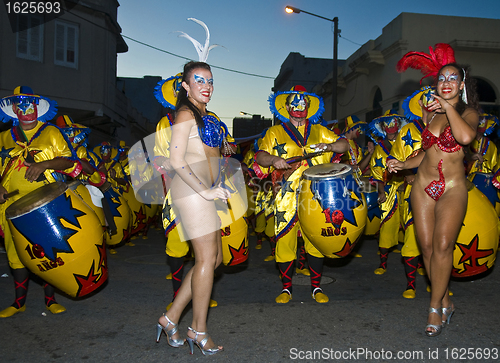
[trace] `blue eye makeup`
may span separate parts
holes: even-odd
[[[200,85],[207,84],[211,86],[213,86],[213,78],[211,78],[207,80],[202,76],[195,74],[194,75],[194,79],[196,84]]]

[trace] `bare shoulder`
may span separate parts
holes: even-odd
[[[189,108],[184,106],[179,109],[176,114],[175,117],[174,123],[177,124],[188,122],[192,122],[196,123],[194,114],[193,113]]]
[[[475,126],[477,126],[479,122],[479,114],[477,110],[473,108],[469,107],[470,108],[465,109],[461,116],[468,124]]]

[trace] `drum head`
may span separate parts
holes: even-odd
[[[303,173],[302,178],[309,180],[325,180],[338,178],[342,178],[352,174],[352,167],[346,164],[332,163],[322,164],[313,166],[307,169]]]
[[[39,188],[22,197],[7,208],[5,214],[7,219],[11,219],[26,214],[49,203],[61,195],[65,193],[68,188],[67,184],[60,182],[54,182]]]

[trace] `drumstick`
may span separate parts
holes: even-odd
[[[17,189],[9,193],[5,193],[3,197],[5,199],[7,199],[16,195],[19,194],[19,190]]]
[[[318,151],[320,152],[316,152],[312,153],[302,156],[293,157],[285,160],[288,164],[294,163],[296,162],[305,160],[320,155],[324,153],[324,151]]]

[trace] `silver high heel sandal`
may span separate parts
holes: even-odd
[[[445,324],[445,323],[449,325],[450,323],[451,318],[454,313],[455,309],[453,306],[452,304],[450,307],[446,308],[442,308],[442,315],[446,316],[444,321],[442,321],[443,325]]]
[[[430,337],[438,336],[441,332],[443,327],[443,323],[440,325],[428,324],[425,331],[426,335]],[[438,309],[430,307],[429,310],[429,314],[434,313],[440,316],[441,316],[441,312],[440,309]],[[430,328],[434,329],[434,331],[430,331],[426,329]]]
[[[166,332],[168,343],[169,345],[176,348],[179,347],[183,346],[185,342],[185,340],[177,339],[173,339],[172,337],[178,330],[178,325],[174,323],[169,319],[165,313],[162,315],[166,318],[167,322],[167,324],[164,328],[159,322],[157,325],[157,333],[156,342],[158,343],[160,339],[162,331]],[[172,329],[168,330],[167,329],[171,324],[173,327]]]
[[[186,340],[189,346],[191,355],[192,354],[194,354],[194,345],[198,346],[198,347],[201,351],[203,355],[213,355],[221,351],[223,351],[223,348],[216,348],[204,349],[205,346],[208,340],[208,334],[205,332],[198,332],[189,326],[188,329],[189,330],[195,333],[195,338],[193,338],[187,337]],[[204,339],[199,342],[197,339],[199,334],[200,335],[207,335]]]

